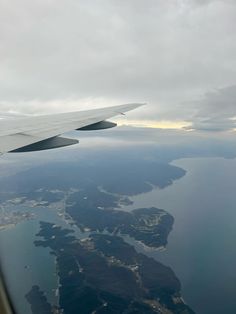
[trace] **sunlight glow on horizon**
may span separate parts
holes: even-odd
[[[150,120],[132,120],[126,119],[128,120],[119,119],[115,122],[117,122],[118,126],[125,126],[123,125],[129,126],[140,127],[149,128],[168,129],[182,129],[185,127],[187,127],[192,125],[190,122],[182,121],[161,120],[160,121]]]

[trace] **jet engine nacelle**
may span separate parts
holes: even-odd
[[[96,123],[77,129],[79,131],[87,131],[98,130],[112,128],[116,126],[117,126],[117,124],[109,121],[103,121]]]

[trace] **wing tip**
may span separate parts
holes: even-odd
[[[116,112],[120,114],[124,114],[124,112],[130,111],[138,108],[142,106],[147,105],[147,103],[130,103],[122,105],[115,107],[113,108],[116,109]],[[117,109],[119,109],[119,113],[117,110]]]

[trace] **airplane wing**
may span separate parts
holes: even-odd
[[[91,110],[48,115],[34,116],[27,116],[0,120],[0,154],[11,152],[20,152],[40,150],[72,145],[78,143],[78,140],[60,137],[61,134],[74,130],[91,130],[108,128],[117,125],[113,123],[104,120],[134,109],[144,104],[128,104],[123,105]]]

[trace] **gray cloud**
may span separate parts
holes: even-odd
[[[191,128],[200,130],[221,131],[235,129],[236,127],[236,85],[222,88],[206,93],[204,97],[194,103],[194,107],[199,109],[196,113],[192,118],[193,124]]]
[[[234,130],[236,127],[236,122],[229,119],[218,119],[220,120],[214,119],[205,119],[198,121],[193,121],[191,126],[188,126],[184,127],[184,129],[189,130],[193,130],[210,131],[217,132],[229,130]]]
[[[203,103],[194,101],[211,89],[236,84],[236,66],[235,62],[236,46],[236,1],[176,0],[172,1],[152,0],[131,0],[127,1],[109,0],[53,0],[17,1],[0,0],[0,111],[11,110],[30,113],[40,113],[81,109],[137,101],[145,101],[149,103],[148,107],[130,116],[140,119],[195,120],[195,123],[202,119],[196,112],[209,114],[208,118],[212,119],[211,111],[221,110],[219,106],[209,105],[209,99]],[[229,119],[229,115],[223,118]]]

